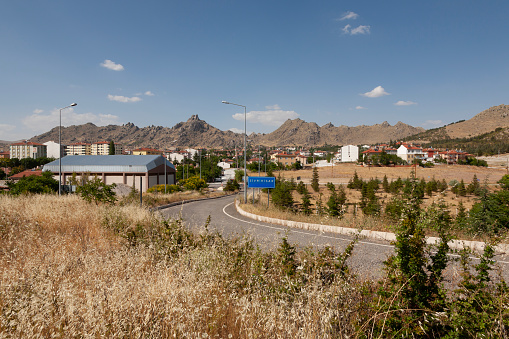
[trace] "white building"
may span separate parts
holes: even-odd
[[[109,148],[110,142],[106,141],[101,141],[103,142],[98,142],[92,143],[91,148],[91,155],[109,155]],[[115,143],[114,142],[115,150],[115,155],[122,155],[123,151],[123,146],[119,144]]]
[[[418,147],[410,145],[401,145],[397,150],[397,156],[406,161],[409,163],[413,162],[414,159],[425,159],[426,155],[423,151],[421,147]]]
[[[354,162],[358,161],[359,155],[359,147],[354,145],[349,145],[341,147],[341,162]]]
[[[231,168],[231,164],[227,162],[220,162],[216,165],[219,167],[223,168],[223,170],[229,169]]]
[[[43,157],[47,157],[47,146],[39,143],[31,142],[23,141],[25,142],[15,143],[10,145],[10,159],[16,158],[20,159],[27,158],[32,158],[34,159]]]
[[[65,146],[57,143],[53,141],[48,141],[42,144],[46,145],[47,151],[47,157],[52,158],[58,158],[65,155]]]

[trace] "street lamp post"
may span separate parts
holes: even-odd
[[[58,195],[61,196],[61,181],[62,183],[61,176],[61,162],[62,154],[61,135],[62,115],[62,110],[63,110],[67,108],[72,107],[77,105],[77,103],[71,103],[73,104],[67,106],[60,109],[59,110],[59,184]]]
[[[222,103],[227,104],[239,106],[244,108],[244,177],[244,203],[247,203],[247,180],[246,176],[247,172],[246,159],[246,147],[247,127],[247,111],[246,106],[229,102],[225,101],[222,101]]]

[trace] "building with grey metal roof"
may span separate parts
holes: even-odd
[[[165,183],[165,172],[166,174],[166,184],[175,184],[175,166],[161,155],[97,155],[75,156],[70,155],[61,158],[61,170],[63,184],[67,183],[67,179],[75,172],[79,177],[82,175],[95,175],[102,179],[106,184],[123,184],[136,187],[144,192],[152,186]],[[51,171],[58,179],[59,169],[59,161],[56,160],[43,166],[43,171]]]

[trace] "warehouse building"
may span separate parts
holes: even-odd
[[[82,175],[95,176],[100,177],[105,184],[124,184],[135,188],[144,192],[154,185],[165,184],[165,173],[166,175],[166,184],[175,184],[175,169],[174,165],[160,155],[106,155],[72,156],[61,157],[61,163],[62,183],[66,184],[68,180],[73,173],[77,174],[79,179]],[[56,160],[43,166],[43,171],[51,171],[57,181],[59,177],[59,160]]]

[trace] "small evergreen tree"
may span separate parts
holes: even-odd
[[[319,192],[319,176],[318,171],[316,166],[314,167],[313,168],[313,172],[312,177],[311,186],[315,192]]]
[[[110,140],[109,147],[109,155],[115,155],[115,145],[113,140]]]
[[[304,187],[304,190],[302,194],[302,211],[305,215],[309,215],[312,213],[311,206],[311,199],[310,201],[311,196],[308,190]]]

